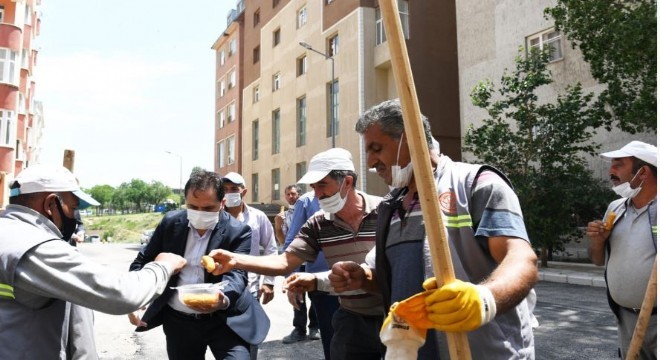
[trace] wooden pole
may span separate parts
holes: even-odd
[[[657,256],[656,256],[646,290],[637,322],[626,357],[626,360],[633,360],[637,358],[645,337],[649,322],[653,309],[656,305],[657,277]]]
[[[67,149],[65,150],[64,151],[63,162],[63,166],[73,173],[74,169],[75,156],[75,152],[76,151]]]
[[[443,284],[455,280],[455,276],[443,220],[439,205],[437,191],[430,163],[430,156],[421,118],[421,112],[418,101],[404,37],[401,29],[396,0],[379,0],[382,17],[388,44],[397,91],[400,99],[404,121],[404,126],[413,165],[414,175],[425,225],[426,234],[429,242],[434,271],[439,287]],[[454,333],[446,332],[451,359],[471,359],[471,355],[467,335],[463,333]]]

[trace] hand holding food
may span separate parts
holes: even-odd
[[[608,215],[604,224],[604,226],[603,224],[605,230],[609,231],[611,230],[613,225],[616,218],[616,213],[612,211],[608,214]]]
[[[214,259],[209,256],[205,255],[201,257],[201,262],[202,266],[206,269],[207,272],[211,273],[215,270],[216,266]]]
[[[230,271],[234,269],[238,261],[235,258],[235,254],[229,251],[224,250],[220,249],[215,249],[217,250],[212,250],[209,254],[211,258],[221,266],[216,266],[212,273],[217,276]]]

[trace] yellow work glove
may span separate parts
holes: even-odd
[[[382,342],[387,348],[385,360],[413,360],[417,359],[418,349],[425,343],[426,337],[426,329],[420,329],[410,324],[390,311],[382,326],[380,333],[380,337]],[[391,309],[395,308],[394,304]]]
[[[424,299],[427,306],[428,320],[433,324],[433,328],[448,332],[462,332],[471,331],[491,321],[496,315],[496,303],[493,294],[486,286],[469,283],[457,279],[437,289],[435,278],[429,278],[424,282],[423,287],[433,292]]]

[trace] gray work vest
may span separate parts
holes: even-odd
[[[66,316],[66,301],[44,297],[40,298],[32,293],[29,304],[22,301],[21,290],[13,288],[16,275],[16,269],[21,258],[31,249],[38,245],[51,240],[59,240],[55,235],[24,222],[0,217],[0,274],[0,329],[0,359],[30,360],[65,359],[66,355],[62,348],[63,326]]]
[[[445,226],[456,278],[465,281],[477,284],[487,278],[498,265],[488,252],[486,244],[480,244],[475,237],[471,212],[471,198],[475,178],[483,170],[493,171],[510,185],[509,180],[499,171],[493,167],[462,163],[456,163],[443,156],[444,167],[438,171],[435,177],[441,211],[445,219]],[[514,308],[504,313],[498,313],[494,320],[473,331],[468,334],[473,359],[534,359],[534,344],[529,311],[526,298]],[[376,271],[377,279],[384,297],[386,311],[390,308],[391,292],[391,273],[385,254],[386,244],[392,212],[396,210],[405,195],[404,189],[395,189],[385,197],[378,208],[378,224],[376,232]],[[445,334],[437,333],[442,353],[448,354]],[[417,266],[423,266],[421,261]]]

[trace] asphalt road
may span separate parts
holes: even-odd
[[[615,320],[607,305],[604,288],[547,282],[540,282],[536,287],[538,302],[535,312],[540,325],[535,331],[536,358],[544,360],[586,359],[613,360],[617,359],[617,336]],[[125,316],[114,316],[96,312],[95,332],[100,360],[166,359],[165,340],[161,328],[136,334]],[[271,320],[271,328],[265,342],[259,347],[259,359],[323,359],[322,350],[320,341],[308,341],[287,345],[282,344],[281,339],[291,331],[293,311],[281,291],[281,276],[276,286],[276,298],[264,307]],[[84,243],[80,248],[82,252],[99,262],[119,271],[125,271],[139,249],[139,245],[93,244]],[[209,351],[206,359],[214,359]]]

